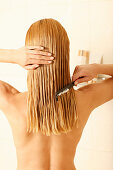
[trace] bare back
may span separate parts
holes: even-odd
[[[32,170],[30,169],[39,170],[63,170],[61,169],[70,170],[75,170],[74,163],[74,158],[76,150],[77,145],[80,139],[83,129],[84,126],[87,120],[90,113],[89,112],[85,107],[83,111],[79,109],[83,107],[78,107],[84,104],[80,95],[79,91],[75,91],[76,95],[77,102],[77,109],[79,115],[78,128],[74,127],[72,131],[67,133],[67,134],[56,135],[46,136],[44,135],[40,132],[36,134],[30,133],[32,134],[30,134],[26,132],[27,126],[27,121],[26,123],[27,115],[27,92],[21,93],[20,93],[14,97],[13,103],[9,109],[8,107],[7,113],[7,117],[12,129],[13,136],[16,149],[17,153],[17,156],[18,170]]]
[[[69,132],[66,134],[56,135],[46,136],[39,132],[36,134],[31,133],[31,134],[27,133],[26,129],[27,129],[27,92],[21,93],[17,93],[19,94],[15,95],[9,108],[6,109],[6,115],[11,126],[15,145],[17,154],[17,170],[32,170],[30,169],[37,170],[75,170],[74,161],[75,154],[77,145],[79,141],[83,131],[85,125],[89,117],[92,110],[98,105],[94,105],[95,107],[92,107],[91,102],[92,102],[91,97],[99,97],[97,87],[99,88],[99,83],[93,90],[91,85],[81,88],[79,89],[81,90],[75,90],[76,96],[76,106],[79,118],[78,124],[78,128],[74,127],[71,132]],[[110,98],[105,100],[104,102],[111,99]],[[99,102],[102,103],[101,101],[97,101],[99,106]],[[112,100],[113,96],[110,96]],[[113,79],[112,81],[111,79],[112,83],[113,85]],[[108,85],[110,84],[108,81]]]

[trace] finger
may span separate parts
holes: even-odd
[[[33,70],[39,67],[39,65],[37,64],[33,64],[35,65],[27,65],[23,67],[28,70],[32,70],[33,68]]]
[[[72,79],[74,81],[80,77],[84,76],[83,75],[83,73],[82,72],[78,72],[78,73],[73,74]]]
[[[56,59],[52,56],[50,57],[48,56],[42,56],[44,55],[40,56],[42,55],[37,55],[29,54],[28,57],[29,55],[29,59],[42,60],[48,60],[46,61]]]
[[[89,81],[89,77],[83,77],[85,78],[80,78],[75,81],[74,84],[76,85],[80,83],[87,82]]]
[[[79,71],[80,66],[78,65],[77,65],[74,70],[73,74],[74,74]]]
[[[49,60],[49,61],[42,60],[36,59],[29,59],[28,64],[27,62],[27,66],[29,64],[49,64],[53,62]]]
[[[34,49],[43,50],[44,48],[45,47],[38,45],[40,46],[27,46],[25,47],[31,50],[36,50]]]
[[[28,50],[28,53],[31,54],[44,56],[52,56],[52,53],[48,52],[41,51],[37,50]]]

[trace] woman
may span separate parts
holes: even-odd
[[[65,30],[58,21],[51,19],[44,19],[32,24],[27,33],[26,38],[26,48],[20,49],[15,54],[2,52],[0,55],[0,62],[6,62],[20,64],[24,69],[29,69],[27,78],[28,92],[24,92],[22,93],[7,83],[0,81],[0,108],[6,116],[11,126],[17,155],[17,170],[32,170],[30,169],[39,170],[75,170],[74,159],[76,148],[82,134],[85,125],[92,111],[97,107],[112,99],[113,99],[113,93],[112,89],[113,85],[113,78],[110,78],[99,83],[91,84],[87,85],[76,90],[72,89],[58,98],[58,104],[55,100],[54,96],[56,91],[71,82],[69,68],[69,41]],[[73,75],[72,80],[78,83],[91,80],[99,74],[105,74],[113,76],[113,64],[91,64],[87,65],[76,66]],[[54,58],[55,56],[54,62],[48,65],[47,61],[51,58],[47,56],[48,52],[47,53],[48,47]],[[41,52],[41,47],[47,46]],[[36,70],[34,65],[40,65]],[[80,79],[78,78],[84,75],[84,78]],[[41,46],[36,47],[39,43]]]

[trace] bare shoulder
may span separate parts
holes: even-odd
[[[16,88],[6,82],[0,80],[0,110],[2,110],[4,112],[7,107],[8,109],[10,105],[11,106],[13,100],[12,100],[16,95],[20,93]]]
[[[6,82],[5,82],[1,80],[0,81],[0,89],[1,91],[0,92],[3,93],[9,93],[7,94],[13,93],[11,94],[19,93],[19,90],[18,90],[14,87]]]
[[[98,82],[93,84],[89,84],[85,86],[78,89],[79,94],[81,97],[81,103],[91,111],[92,111],[99,106],[113,99],[113,77],[107,79],[105,80],[100,81],[102,82]]]

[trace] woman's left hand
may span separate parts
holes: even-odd
[[[35,69],[40,66],[38,65],[40,64],[48,64],[52,63],[52,61],[54,58],[50,52],[46,51],[44,51],[44,47],[40,46],[25,46],[16,50],[14,50],[14,59],[16,64],[18,64],[24,68],[28,70]],[[53,59],[51,58],[52,56],[53,58]]]

